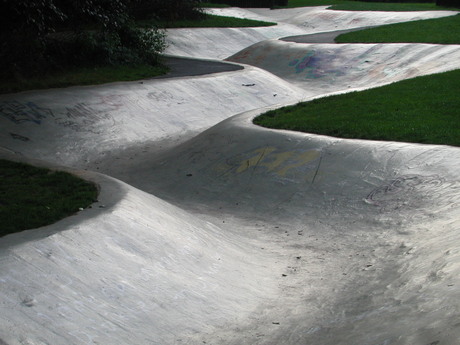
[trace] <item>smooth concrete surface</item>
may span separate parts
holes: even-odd
[[[182,47],[178,40],[175,47],[182,55],[193,46],[197,54],[210,59],[226,51],[244,63],[244,69],[197,76],[178,75],[174,78],[20,93],[0,96],[0,157],[68,170],[100,185],[98,201],[88,208],[55,224],[0,238],[0,345],[129,344],[297,345],[301,344],[452,345],[460,340],[460,208],[460,149],[456,147],[343,139],[260,128],[252,124],[252,118],[269,109],[334,93],[377,86],[411,77],[458,68],[458,46],[418,45],[306,45],[273,40],[262,27],[245,33],[251,43],[239,50],[215,28],[216,41],[201,51],[200,30]],[[317,13],[317,26],[327,17],[344,16],[321,7],[280,11],[228,9],[218,13],[267,18],[294,26]],[[304,61],[303,77],[289,70],[289,59],[310,55],[313,50],[316,57]],[[383,22],[392,16],[387,13],[349,13],[347,19],[362,16]],[[452,13],[401,13],[400,21]],[[304,78],[313,66],[333,66],[316,78]],[[286,28],[279,37],[297,35],[301,30]],[[332,73],[347,61],[346,69]],[[180,35],[180,30],[170,35],[171,40]]]
[[[270,39],[277,39],[285,37],[350,29],[409,21],[427,19],[455,15],[456,11],[400,12],[375,12],[365,11],[361,12],[345,11],[333,11],[323,7],[300,8],[276,10],[262,9],[215,9],[209,12],[214,14],[277,22],[277,26],[272,26],[256,28],[207,28],[169,29],[167,41],[169,45],[165,52],[172,55],[185,56],[200,58],[224,59],[244,49],[253,44]]]
[[[369,88],[427,74],[437,73],[460,68],[460,45],[408,44],[303,44],[292,42],[285,42],[281,40],[268,40],[253,45],[230,57],[226,60],[255,66],[268,71],[312,93],[321,94],[333,90],[337,91]]]

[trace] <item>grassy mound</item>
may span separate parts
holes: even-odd
[[[460,146],[460,83],[460,69],[449,72],[416,78],[369,90],[322,98],[296,105],[273,110],[261,115],[255,119],[254,123],[265,127],[320,134],[344,138],[350,138],[406,142]]]
[[[160,64],[155,66],[145,65],[134,65],[106,66],[90,68],[85,67],[72,69],[61,71],[56,71],[45,76],[36,77],[22,78],[12,81],[4,81],[0,80],[0,93],[10,93],[28,90],[40,89],[57,88],[79,85],[93,85],[123,81],[132,81],[151,78],[166,74],[170,68]]]
[[[421,11],[442,10],[446,10],[446,7],[438,6],[433,2],[423,2],[419,3],[407,2],[376,2],[358,1],[336,0],[330,0],[326,2],[323,0],[289,0],[287,7],[292,8],[297,7],[324,6],[331,5],[330,9],[337,10],[362,11]]]
[[[460,14],[448,17],[393,24],[349,33],[338,36],[335,41],[338,43],[420,43],[446,44],[460,44]]]
[[[95,201],[98,193],[95,185],[68,173],[39,168],[24,164],[0,159],[0,236],[28,229],[36,228],[51,224],[75,213],[81,208],[85,208]]]

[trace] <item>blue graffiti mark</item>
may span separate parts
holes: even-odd
[[[344,70],[348,68],[346,66],[342,66],[342,68],[337,68],[333,67],[334,57],[330,55],[318,53],[314,51],[309,51],[303,58],[299,59],[294,59],[289,62],[289,67],[294,67],[297,74],[301,73],[305,73],[305,79],[316,79],[330,76],[331,77],[337,77],[345,75]]]
[[[296,73],[300,73],[304,71],[306,69],[310,67],[315,63],[317,59],[315,59],[315,51],[310,51],[301,59],[295,59],[289,62],[289,66],[294,66],[296,71]]]
[[[48,117],[54,117],[53,112],[48,108],[43,108],[39,106],[33,102],[27,102],[23,103],[16,101],[5,101],[0,103],[0,114],[4,117],[17,124],[27,122],[31,122],[40,125],[43,119],[45,119]]]
[[[289,62],[289,66],[294,67],[297,74],[304,72],[306,72],[306,78],[314,78],[314,79],[322,77],[324,73],[323,69],[320,67],[321,57],[319,57],[315,51],[309,51],[303,58],[299,59],[295,59]]]

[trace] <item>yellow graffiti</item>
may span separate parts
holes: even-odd
[[[320,157],[320,152],[315,150],[310,150],[312,151],[308,151],[300,153],[299,153],[296,160],[297,162],[286,166],[282,169],[276,172],[281,176],[285,176],[288,171],[294,168],[297,168],[309,163],[310,162],[315,160]]]
[[[242,173],[252,167],[265,167],[269,172],[274,172],[283,178],[291,170],[307,164],[319,158],[320,156],[320,152],[316,150],[311,150],[302,152],[294,151],[276,152],[276,148],[272,147],[267,147],[263,148],[260,148],[251,152],[251,157],[241,161],[236,169],[236,173]]]

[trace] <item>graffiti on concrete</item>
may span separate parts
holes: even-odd
[[[331,76],[333,77],[345,75],[344,66],[340,68],[334,66],[334,55],[318,52],[313,50],[307,52],[304,56],[300,58],[296,58],[289,61],[289,66],[294,68],[296,74],[304,73],[306,79],[316,79]]]
[[[31,140],[30,139],[30,138],[14,133],[11,132],[9,133],[12,138],[18,140],[26,142]]]
[[[65,127],[78,132],[90,132],[97,133],[96,125],[99,121],[111,119],[111,113],[129,104],[123,97],[123,95],[109,95],[98,98],[94,98],[91,103],[85,102],[79,102],[74,104],[70,104],[64,108],[51,110],[51,109],[37,104],[31,101],[20,101],[16,100],[0,102],[0,117],[3,117],[17,124],[31,123],[37,125],[43,125],[45,120],[49,121],[60,126]],[[19,139],[17,136],[13,138]]]
[[[97,111],[90,106],[84,103],[78,103],[73,106],[64,108],[66,109],[65,116],[61,118],[56,119],[56,123],[64,127],[69,128],[73,130],[78,132],[85,131],[92,131],[91,126],[99,120],[99,116],[100,111]]]
[[[415,175],[406,175],[398,177],[376,188],[369,193],[364,200],[368,204],[376,206],[384,210],[395,210],[405,208],[417,207],[417,205],[425,200],[432,202],[436,195],[436,190],[444,186],[450,188],[444,179],[437,175],[425,176],[413,174]],[[443,193],[446,194],[445,190]]]
[[[0,103],[0,115],[4,117],[17,124],[26,123],[33,123],[39,125],[43,122],[41,121],[48,118],[53,118],[54,116],[53,112],[48,108],[41,107],[31,101],[22,103],[18,101],[4,101]]]
[[[321,153],[319,150],[299,150],[281,151],[274,147],[262,147],[251,151],[229,158],[215,166],[215,170],[223,173],[223,175],[234,174],[241,174],[247,172],[254,173],[256,169],[274,174],[281,179],[289,179],[299,174],[304,175],[306,171],[310,172],[312,176],[315,175],[315,169],[320,161]]]

